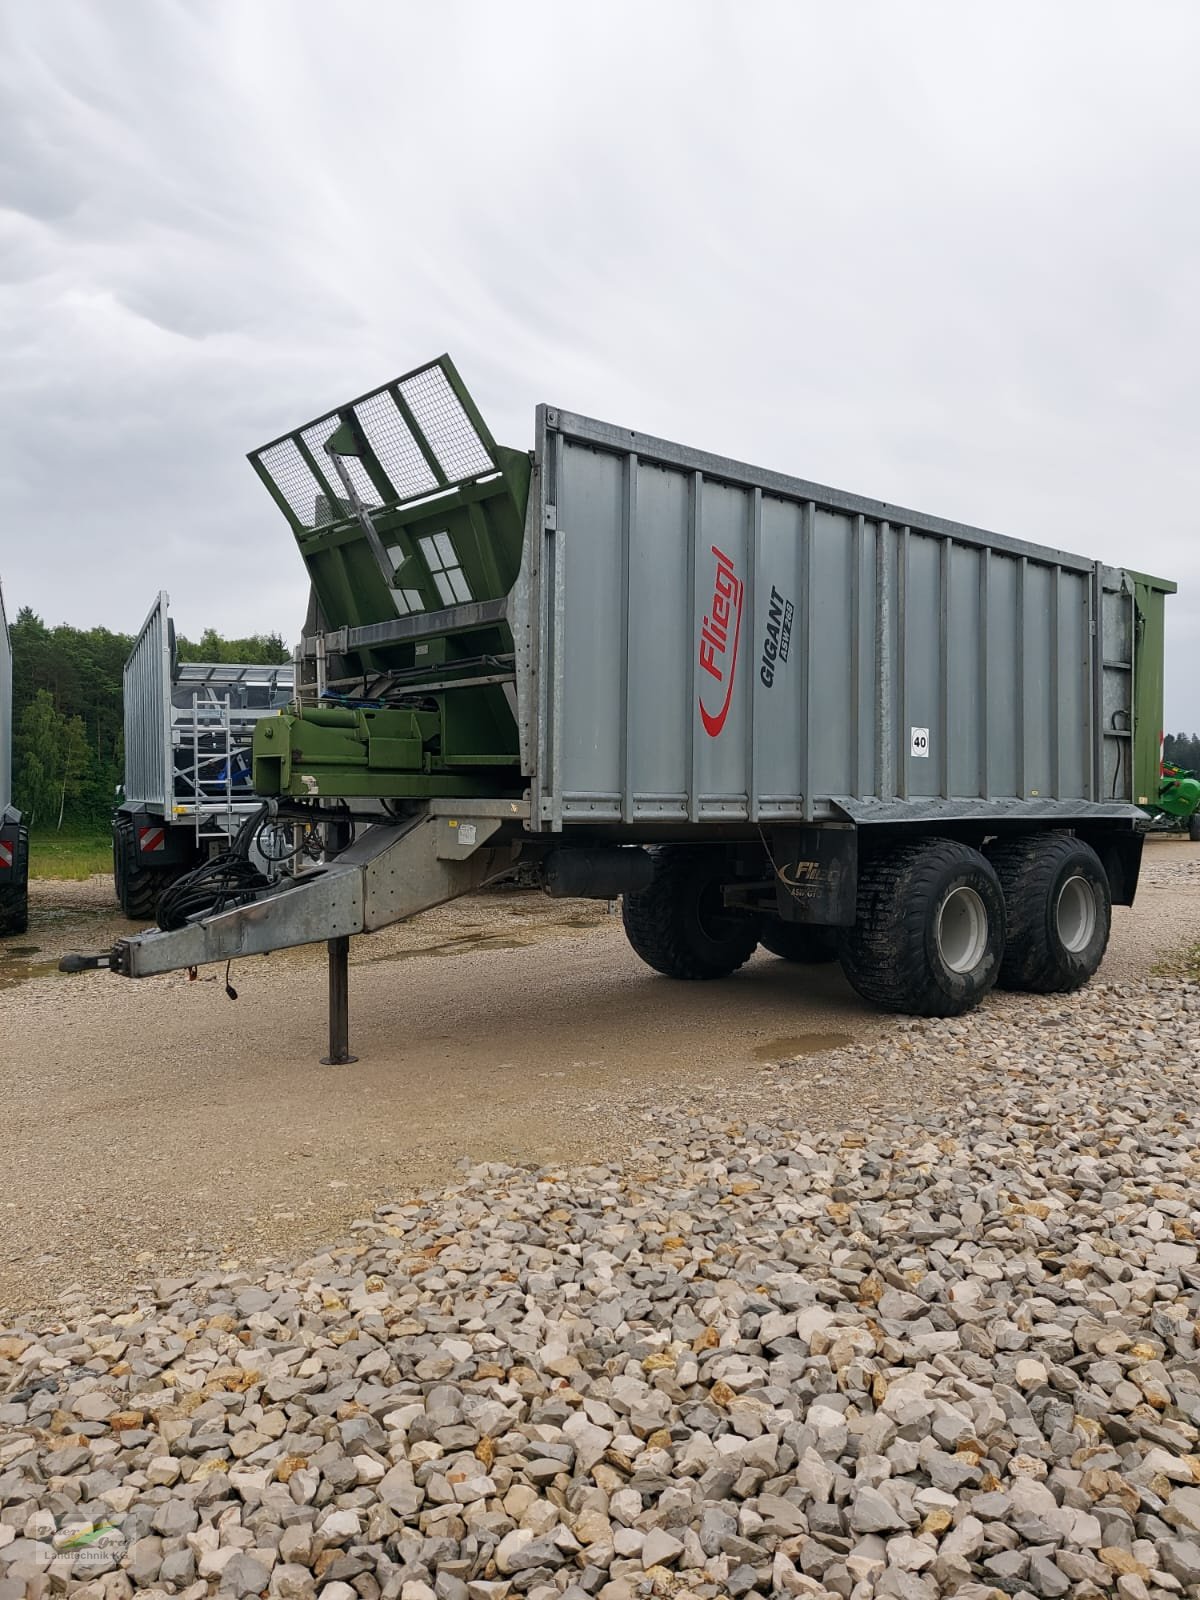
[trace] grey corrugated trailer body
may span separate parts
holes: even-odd
[[[238,896],[234,878],[181,927],[121,942],[112,963],[130,977],[329,938],[336,1004],[330,1055],[345,1054],[344,965],[347,936],[377,929],[528,864],[551,893],[623,897],[631,944],[657,971],[685,979],[732,973],[760,945],[795,962],[838,959],[859,992],[892,1009],[948,1015],[972,1006],[996,983],[1046,992],[1077,987],[1096,970],[1107,943],[1111,905],[1133,900],[1142,846],[1133,777],[1141,595],[1171,592],[1173,584],[726,460],[546,406],[538,409],[516,582],[488,591],[479,584],[509,558],[478,565],[482,498],[516,479],[483,430],[473,460],[439,489],[399,481],[440,451],[429,429],[405,452],[378,430],[380,396],[418,403],[417,383],[440,366],[450,387],[461,382],[445,358],[273,443],[252,459],[290,521],[320,597],[305,645],[317,685],[300,683],[293,715],[256,733],[256,785],[278,815],[302,824],[353,817],[358,835],[284,889]],[[486,684],[492,742],[513,752],[439,770],[458,713]],[[489,655],[457,662],[486,628]]]
[[[1048,815],[1048,803],[1133,799],[1130,772],[1101,713],[1101,661],[1116,678],[1130,666],[1128,630],[1119,630],[1122,575],[1092,561],[844,494],[547,408],[539,409],[533,540],[527,630],[539,645],[527,675],[517,674],[526,772],[533,782],[535,824],[555,829],[578,822],[656,823],[844,819],[868,822],[881,802],[904,802],[888,814],[912,820],[986,807]],[[1108,617],[1112,659],[1097,626]],[[1118,603],[1102,612],[1105,589]]]
[[[0,591],[0,936],[26,932],[28,917],[28,835],[20,813],[12,803],[12,768],[14,737],[12,702],[12,654],[2,591]]]

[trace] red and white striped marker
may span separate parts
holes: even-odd
[[[162,826],[139,827],[138,834],[139,849],[144,854],[164,850],[166,842],[166,829]]]
[[[13,865],[14,855],[14,848],[11,842],[0,839],[0,870],[11,869]]]

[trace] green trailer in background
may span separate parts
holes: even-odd
[[[12,707],[12,655],[2,591],[0,591],[0,937],[23,934],[28,925],[28,833],[20,813],[12,803],[13,716]]]
[[[1132,571],[1127,574],[1133,589],[1136,668],[1134,682],[1133,758],[1135,801],[1152,820],[1187,828],[1192,841],[1200,842],[1200,775],[1163,760],[1162,730],[1164,690],[1165,596],[1170,590],[1160,581]]]
[[[1146,807],[1153,822],[1157,821],[1166,826],[1186,826],[1191,842],[1200,842],[1200,775],[1171,763],[1163,763],[1156,804]]]
[[[995,985],[1044,993],[1077,989],[1099,967],[1114,906],[1133,903],[1148,805],[1159,798],[1164,580],[791,477],[545,405],[537,407],[532,452],[497,445],[449,358],[440,357],[254,450],[250,461],[290,526],[313,586],[292,707],[254,729],[253,788],[264,804],[227,855],[182,879],[159,904],[159,930],[119,941],[110,964],[132,978],[319,940],[329,942],[330,1060],[346,1060],[348,941],[522,869],[554,895],[622,899],[626,935],[647,966],[674,979],[728,978],[760,947],[798,966],[836,959],[859,994],[891,1010],[942,1016],[969,1010]],[[290,876],[273,885],[253,862],[265,830],[285,842]]]

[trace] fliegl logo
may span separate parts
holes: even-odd
[[[699,667],[715,681],[715,687],[702,683],[698,699],[701,719],[706,732],[711,739],[719,736],[725,724],[731,703],[739,651],[745,583],[737,576],[734,562],[715,545],[710,548],[716,563],[712,602],[709,613],[704,616],[700,634]],[[706,703],[706,693],[711,704],[719,698],[717,709],[711,711]]]

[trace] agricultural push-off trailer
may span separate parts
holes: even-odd
[[[28,834],[20,813],[12,804],[13,715],[12,710],[12,655],[2,591],[0,591],[0,936],[25,933],[28,922]]]
[[[152,918],[164,888],[217,853],[227,851],[247,817],[259,809],[252,792],[251,743],[256,721],[287,706],[294,693],[293,665],[179,662],[166,591],[158,595],[134,643],[123,673],[124,748],[125,764],[123,796],[112,818],[114,877],[120,907],[129,918]]]
[[[721,978],[742,965],[759,944],[790,960],[838,959],[861,994],[892,1009],[950,1015],[971,1007],[996,983],[1044,991],[1073,989],[1097,968],[1108,938],[1111,905],[1133,900],[1140,862],[1139,804],[1158,785],[1163,597],[1173,584],[695,451],[548,406],[538,407],[532,453],[497,446],[449,360],[443,357],[262,447],[250,459],[293,531],[314,589],[294,707],[254,730],[254,784],[267,816],[296,829],[296,869],[284,888],[267,886],[248,858],[253,824],[228,858],[188,880],[157,930],[118,943],[111,964],[134,977],[306,942],[330,941],[331,1057],[345,1060],[347,941],[528,865],[552,894],[623,898],[630,943],[654,969],[677,978]]]

